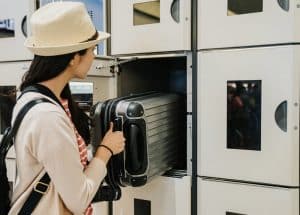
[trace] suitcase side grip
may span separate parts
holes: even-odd
[[[126,167],[127,171],[131,174],[139,174],[143,173],[146,169],[147,165],[147,156],[146,139],[142,129],[140,128],[138,124],[129,124],[128,129],[129,138],[127,138],[126,149]]]

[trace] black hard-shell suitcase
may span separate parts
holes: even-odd
[[[183,99],[180,95],[150,92],[100,102],[93,106],[91,113],[92,123],[92,145],[97,146],[101,141],[109,127],[109,122],[114,122],[116,130],[123,130],[126,141],[125,149],[123,153],[113,156],[108,165],[108,173],[105,181],[107,185],[103,188],[113,190],[115,200],[120,199],[121,191],[120,186],[141,186],[145,184],[154,177],[162,174],[173,167],[177,159],[178,153],[178,147],[184,140],[183,130],[185,125],[183,117],[184,105]]]

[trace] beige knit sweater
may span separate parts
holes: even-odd
[[[57,104],[42,103],[33,107],[27,114],[23,120],[20,127],[15,140],[15,145],[18,175],[12,201],[12,208],[9,215],[14,215],[18,213],[36,183],[47,172],[51,179],[49,190],[43,197],[32,214],[47,214],[51,215],[70,214],[82,215],[89,204],[106,174],[106,167],[104,162],[96,158],[92,159],[85,171],[80,161],[80,157],[76,138],[72,124],[63,109]],[[13,116],[13,120],[24,104],[35,98],[46,96],[34,92],[30,92],[23,95],[14,108]]]

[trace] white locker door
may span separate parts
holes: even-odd
[[[30,10],[30,5],[31,7],[30,1],[24,0],[21,1],[17,0],[2,0],[0,3],[0,48],[1,52],[0,53],[0,62],[3,61],[29,60],[32,59],[32,54],[24,47],[24,43],[26,36],[25,37],[26,31],[28,35],[28,19],[25,19],[28,14],[29,16]]]
[[[156,52],[175,51],[190,50],[190,39],[191,35],[190,20],[190,0],[146,0],[111,0],[111,46],[112,55],[139,53],[147,53]]]
[[[246,184],[242,184],[225,182],[204,180],[198,178],[198,215],[299,215],[299,189],[291,189],[276,187],[270,187]]]
[[[228,47],[235,47],[257,45],[287,43],[300,42],[300,32],[299,28],[300,20],[300,0],[224,0],[203,0],[198,2],[198,48],[202,49]]]
[[[22,77],[29,68],[31,61],[25,61],[21,62],[10,62],[0,63],[0,86],[15,86],[19,87],[20,86]]]
[[[186,176],[182,178],[165,177],[161,176],[141,187],[127,187],[122,190],[122,196],[120,200],[113,203],[113,214],[116,215],[183,215],[187,215],[191,214],[190,201],[191,180],[190,176]]]
[[[290,186],[299,186],[299,73],[300,46],[282,46],[276,47],[199,52],[199,67],[198,84],[199,88],[198,97],[199,104],[198,108],[198,133],[200,144],[198,155],[198,174],[202,176],[215,177]]]

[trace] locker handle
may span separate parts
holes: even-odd
[[[170,12],[171,16],[175,22],[179,23],[180,21],[180,0],[173,0],[170,8]]]
[[[287,132],[287,101],[284,101],[280,103],[277,107],[275,111],[275,121],[277,125],[282,131]]]
[[[246,215],[248,214],[243,214],[229,211],[226,211],[226,215]]]
[[[289,10],[289,0],[277,0],[278,3],[280,7],[284,10],[288,12]]]
[[[24,36],[27,37],[27,16],[25,15],[22,20],[21,25],[21,29]]]
[[[126,168],[129,173],[134,174],[139,174],[144,173],[141,171],[144,171],[147,163],[147,157],[145,157],[146,153],[145,152],[146,148],[145,146],[146,142],[145,137],[143,134],[142,129],[136,124],[129,124],[128,127],[128,135],[125,147],[126,153]]]

